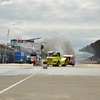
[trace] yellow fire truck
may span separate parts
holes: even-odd
[[[47,62],[47,65],[59,66],[60,64],[61,56],[60,51],[50,51],[47,53],[47,57],[45,61]]]

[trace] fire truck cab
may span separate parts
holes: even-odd
[[[61,55],[59,51],[49,51],[47,54],[47,58],[46,59],[47,65],[51,65],[56,66],[54,65],[58,66],[60,65],[60,63]]]

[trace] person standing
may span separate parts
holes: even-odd
[[[33,61],[33,67],[36,63],[36,58],[34,56]]]

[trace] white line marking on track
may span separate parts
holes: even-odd
[[[33,74],[26,78],[16,83],[5,89],[1,91],[0,90],[0,94],[1,94],[8,90],[21,83],[30,78],[34,76],[38,73],[42,71],[43,70],[38,71],[37,73]]]

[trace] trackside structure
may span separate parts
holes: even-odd
[[[11,47],[0,44],[0,63],[13,63],[14,61],[14,53],[15,51],[19,52],[20,51]]]

